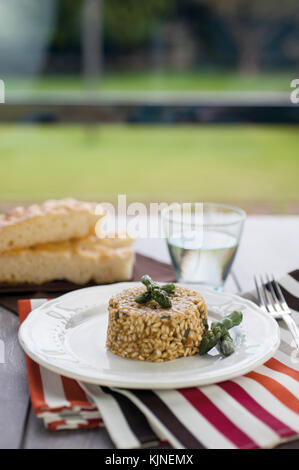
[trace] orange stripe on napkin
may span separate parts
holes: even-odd
[[[28,316],[32,309],[31,307],[31,303],[30,299],[21,299],[23,300],[18,300],[18,312],[20,320],[20,323],[22,323],[26,318]]]
[[[75,380],[62,376],[61,375],[62,383],[63,387],[66,398],[66,399],[72,403],[72,405],[87,406],[92,406],[92,405],[87,398],[86,395],[82,389]]]
[[[256,372],[250,372],[244,376],[251,378],[261,384],[281,402],[287,407],[299,415],[299,400],[287,389],[278,382],[272,378],[268,377]]]
[[[78,429],[92,429],[100,427],[103,424],[98,422],[100,420],[93,420],[95,421],[87,424],[81,424],[79,423],[78,425]]]
[[[265,365],[273,370],[283,373],[289,376],[294,379],[294,380],[299,381],[299,372],[294,369],[291,368],[274,358],[271,358],[271,359],[267,361],[264,365]]]
[[[64,426],[66,425],[66,421],[64,420],[59,420],[61,421],[56,421],[48,424],[48,429],[51,431],[56,431],[60,426]]]
[[[34,362],[26,356],[27,367],[28,379],[29,386],[32,405],[36,414],[40,413],[42,411],[46,408],[48,408],[43,392],[42,380],[41,378],[40,369],[39,365]]]
[[[47,404],[43,393],[43,389],[42,382],[39,365],[33,361],[26,355],[27,370],[28,376],[28,380],[32,405],[36,414],[41,413],[42,409],[47,408]],[[25,320],[31,311],[31,304],[30,300],[23,299],[23,300],[18,301],[18,310],[21,324]]]

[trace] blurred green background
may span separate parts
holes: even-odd
[[[183,103],[185,95],[192,92],[197,103],[211,95],[214,103],[218,100],[247,107],[252,101],[263,107],[266,103],[289,104],[290,82],[299,75],[299,10],[297,0],[250,0],[149,0],[145,2],[130,0],[12,0],[0,3],[0,78],[4,80],[6,89],[6,105],[1,105],[0,140],[0,206],[70,196],[87,199],[116,201],[117,194],[126,194],[131,201],[169,201],[208,200],[238,204],[253,213],[299,213],[298,155],[299,143],[298,125],[277,125],[229,122],[177,124],[171,115],[168,122],[144,124],[110,123],[108,118],[100,122],[75,124],[56,122],[41,124],[39,115],[28,113],[18,122],[5,122],[5,106],[55,101],[63,107],[65,98],[89,102],[109,97],[115,105],[117,99],[162,100],[170,92]]]
[[[192,91],[205,92],[240,92],[290,92],[290,79],[292,75],[288,72],[273,71],[272,73],[266,72],[256,75],[240,75],[237,73],[225,71],[218,72],[198,71],[179,71],[174,74],[172,70],[164,70],[155,73],[138,71],[132,72],[127,71],[107,72],[98,80],[93,85],[93,89],[104,92],[117,91],[141,91],[146,92],[151,91],[194,92]],[[7,81],[6,92],[8,93],[20,90],[24,90],[33,92],[79,92],[86,91],[86,82],[82,76],[69,74],[71,75],[57,75],[41,77],[29,83],[29,90],[28,89],[28,79],[13,77]]]
[[[26,126],[22,127],[0,126],[1,150],[1,199],[10,202],[16,200],[39,200],[49,197],[54,198],[68,195],[106,201],[113,200],[117,194],[127,194],[128,200],[149,201],[193,201],[208,200],[238,203],[251,212],[299,212],[298,157],[298,128],[294,126],[201,126],[127,126],[123,125],[85,126],[56,125],[52,126]]]

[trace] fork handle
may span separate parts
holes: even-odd
[[[299,330],[294,320],[291,316],[290,314],[284,314],[280,317],[283,319],[291,333],[295,342],[297,348],[299,351]]]

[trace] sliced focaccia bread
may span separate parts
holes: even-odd
[[[114,248],[105,246],[101,240],[91,236],[80,240],[73,240],[57,243],[50,243],[28,248],[8,251],[0,254],[0,283],[19,284],[23,283],[36,284],[40,284],[55,280],[66,280],[78,284],[83,284],[93,281],[97,283],[107,283],[130,280],[132,275],[132,271],[134,262],[134,252],[131,246],[120,247]]]
[[[51,242],[58,242],[75,238],[85,237],[89,234],[94,232],[95,225],[100,218],[103,217],[104,213],[96,214],[97,203],[80,202],[74,199],[65,199],[61,200],[51,200],[47,201],[41,205],[32,205],[27,208],[23,207],[18,207],[5,214],[0,214],[0,253],[10,250],[29,247],[39,244]]]

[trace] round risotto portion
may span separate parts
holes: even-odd
[[[169,296],[171,300],[171,308],[162,308],[155,300],[151,300],[145,304],[138,304],[135,300],[137,296],[145,291],[144,286],[124,290],[110,299],[108,309],[109,315],[106,345],[111,352],[122,357],[135,359],[143,361],[162,362],[185,356],[191,356],[197,354],[200,343],[207,327],[207,306],[203,298],[198,292],[178,286],[175,287],[175,292]]]

